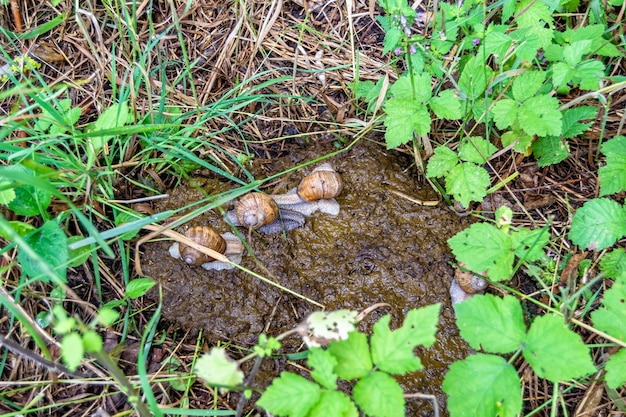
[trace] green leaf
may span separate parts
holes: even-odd
[[[528,135],[522,132],[523,131],[509,131],[504,133],[501,137],[502,146],[507,147],[513,143],[517,142],[512,149],[527,156],[530,155],[534,136]]]
[[[444,177],[458,164],[459,160],[456,153],[447,147],[445,146],[439,146],[434,150],[434,154],[428,161],[426,177],[430,178],[439,177]]]
[[[483,42],[483,47],[487,54],[496,56],[498,64],[501,64],[504,58],[512,43],[512,39],[508,34],[497,31],[491,31],[487,33]]]
[[[544,2],[540,1],[539,2],[532,0],[524,0],[517,3],[516,10],[516,21],[519,27],[526,27],[543,26],[544,23],[551,27],[553,26],[553,18],[552,13],[548,6]]]
[[[520,348],[524,341],[526,329],[520,302],[514,296],[506,296],[502,298],[496,297],[490,294],[477,295],[455,306],[456,317],[461,336],[468,342],[471,347],[477,350],[482,349],[487,352],[504,354],[512,352]]]
[[[92,133],[96,134],[90,137],[90,144],[94,153],[98,153],[107,141],[113,137],[113,135],[97,135],[99,131],[114,129],[123,126],[131,120],[128,105],[126,102],[120,102],[113,105],[101,113],[94,125],[94,129]]]
[[[523,102],[536,95],[539,90],[542,86],[545,80],[545,72],[541,71],[528,71],[516,77],[513,83],[512,88],[513,97],[519,102]]]
[[[471,201],[481,201],[487,195],[486,190],[490,184],[490,180],[489,175],[485,169],[472,163],[462,163],[455,166],[446,177],[446,191],[450,194],[465,207],[468,207]]]
[[[384,38],[383,45],[383,50],[382,55],[385,55],[391,51],[392,51],[399,45],[401,40],[403,36],[403,32],[395,27],[389,29]]]
[[[601,151],[606,157],[606,165],[599,168],[598,173],[600,180],[600,196],[616,193],[626,190],[626,136],[617,136],[602,145]]]
[[[351,332],[346,340],[329,343],[328,350],[337,360],[337,364],[334,370],[338,376],[346,380],[350,380],[362,377],[366,375],[372,370],[373,366],[367,338],[365,334],[355,331]]]
[[[474,100],[480,97],[484,92],[487,87],[489,81],[493,75],[493,71],[484,62],[484,58],[474,56],[468,60],[463,69],[458,83],[460,91],[462,91],[469,100]]]
[[[371,338],[372,359],[375,365],[384,371],[394,374],[403,374],[421,369],[422,365],[419,358],[412,352],[417,345],[431,346],[435,341],[435,335],[439,312],[441,305],[435,304],[429,306],[410,310],[402,326],[394,331],[389,330],[390,315],[384,316],[375,324]]]
[[[559,110],[559,102],[556,98],[545,95],[539,95],[528,99],[519,107],[518,114],[518,118],[520,125],[525,132],[531,135],[546,136],[556,136],[560,135],[562,127],[561,117],[563,116]]]
[[[110,307],[102,306],[98,311],[97,322],[103,326],[107,327],[112,326],[119,317],[119,313],[114,308]]]
[[[605,366],[606,373],[605,380],[609,388],[616,389],[623,385],[626,381],[626,349],[622,348],[616,353],[611,356],[607,362]]]
[[[432,78],[428,73],[424,73],[421,75],[414,75],[411,81],[411,77],[408,73],[404,73],[389,89],[394,98],[403,98],[412,100],[421,104],[429,100],[432,94],[432,86],[431,84]]]
[[[603,307],[591,313],[591,317],[595,327],[622,341],[626,341],[626,303],[623,301],[626,300],[626,277],[616,280],[611,288],[605,292],[603,302]]]
[[[317,311],[310,314],[303,323],[305,330],[300,332],[307,346],[312,347],[319,347],[327,344],[332,341],[348,339],[349,335],[355,328],[357,312],[350,310],[343,309],[329,312]]]
[[[53,277],[48,273],[51,267],[55,272],[56,278],[66,283],[66,264],[69,258],[68,251],[67,238],[64,232],[56,222],[52,221],[48,221],[36,231],[24,238],[25,242],[38,257],[33,256],[26,248],[21,247],[18,253],[18,259],[23,270],[29,277],[39,279],[45,282],[49,282]]]
[[[468,228],[458,233],[447,241],[457,260],[466,264],[467,268],[475,272],[487,271],[487,274],[491,280],[498,281],[509,279],[512,275],[512,265],[514,258],[514,250],[512,240],[510,236],[494,226],[487,223],[475,223]]]
[[[626,251],[622,248],[618,248],[614,250],[605,254],[601,259],[599,263],[599,267],[601,272],[606,276],[612,278],[616,278],[622,276],[626,276]]]
[[[542,43],[537,33],[533,33],[533,27],[526,27],[524,28],[518,29],[510,33],[511,38],[514,40],[515,49],[515,53],[519,59],[530,62],[537,58],[537,53]]]
[[[21,237],[23,237],[35,231],[35,227],[28,223],[20,221],[9,221],[9,226],[10,224],[11,229]],[[9,236],[3,231],[5,230],[0,230],[0,236],[7,240],[10,240]]]
[[[537,160],[537,165],[540,167],[556,164],[566,159],[569,155],[569,143],[557,136],[548,136],[539,138],[531,145],[534,156]]]
[[[15,199],[16,195],[15,190],[11,187],[12,188],[8,188],[0,190],[0,204],[7,205],[13,201]],[[0,188],[10,187],[11,183],[12,182],[6,181],[1,181],[0,184]]]
[[[86,262],[95,246],[91,245],[87,245],[76,249],[68,249],[68,267],[73,268],[81,265]],[[67,239],[68,246],[76,242],[80,241],[84,239],[82,236],[72,236]]]
[[[125,292],[125,298],[136,299],[142,296],[150,290],[156,283],[154,280],[147,278],[138,278],[130,281],[127,286]]]
[[[229,357],[224,348],[218,347],[214,347],[209,352],[202,355],[196,362],[194,368],[194,373],[200,378],[204,380],[207,385],[211,386],[230,387],[234,387],[243,383],[244,375],[240,369],[238,363]],[[275,378],[274,382],[278,381]]]
[[[511,234],[513,245],[516,248],[515,255],[519,258],[525,261],[536,261],[540,259],[545,255],[544,248],[550,240],[550,233],[543,228],[532,230],[521,228]]]
[[[450,367],[450,371],[446,374],[443,384],[443,390],[449,396],[447,405],[451,416],[456,417],[468,417],[489,416],[512,417],[519,415],[522,410],[522,392],[518,376],[514,367],[499,356],[482,354],[474,354],[461,361],[454,362]]]
[[[328,351],[324,350],[321,348],[311,348],[309,352],[307,363],[313,370],[311,373],[311,377],[322,386],[330,390],[336,390],[337,386],[336,382],[337,378],[337,374],[334,372],[334,368],[337,364],[337,359]]]
[[[576,66],[576,75],[580,77],[580,88],[583,90],[596,90],[600,88],[600,83],[604,75],[605,68],[603,63],[597,60],[587,60]]]
[[[61,357],[67,368],[74,372],[77,369],[81,362],[85,353],[84,350],[82,339],[78,333],[69,333],[61,339]]]
[[[573,243],[583,248],[600,251],[614,244],[626,234],[626,209],[615,201],[605,198],[595,198],[587,202],[580,208],[575,213],[568,236]]]
[[[443,90],[438,96],[431,99],[429,105],[430,109],[435,113],[437,117],[441,119],[454,120],[462,118],[461,101],[456,95],[454,90]]]
[[[574,67],[579,64],[582,60],[583,56],[588,53],[592,43],[591,39],[586,39],[584,40],[576,41],[569,45],[565,45],[563,49],[563,57],[565,61],[570,67]]]
[[[287,372],[282,372],[280,377],[274,379],[271,384],[261,396],[256,404],[269,412],[278,416],[303,417],[307,416],[310,410],[319,402],[322,392],[322,388],[318,385],[298,375]]]
[[[527,334],[526,345],[523,351],[524,357],[538,376],[553,382],[566,381],[584,376],[595,371],[589,348],[583,343],[579,335],[566,327],[562,317],[554,315],[537,316],[533,321]]]
[[[353,397],[358,406],[369,416],[384,417],[405,417],[405,401],[403,395],[403,391],[399,384],[390,376],[384,372],[375,371],[358,381],[355,385],[353,391]]]
[[[473,162],[479,165],[484,164],[498,149],[488,141],[481,137],[467,137],[461,143],[459,149],[459,156],[461,160],[468,162]]]
[[[519,106],[515,100],[509,99],[500,99],[494,106],[491,111],[492,115],[497,127],[500,129],[505,129],[512,125],[516,124],[517,117],[517,113]]]
[[[411,99],[403,98],[393,98],[388,100],[384,107],[386,114],[384,124],[387,128],[385,134],[388,149],[393,149],[412,140],[415,131],[420,135],[426,135],[430,130],[431,121],[430,116],[425,105]]]
[[[581,120],[591,119],[595,118],[597,111],[596,107],[588,106],[581,106],[569,109],[568,109],[563,112],[562,127],[562,136],[565,138],[570,138],[578,136],[590,128],[593,122],[584,123],[580,123]]]
[[[332,416],[343,417],[358,417],[359,413],[355,405],[345,393],[337,391],[323,391],[318,402],[310,411],[307,417],[328,417]]]
[[[575,69],[562,62],[556,62],[552,67],[552,80],[555,87],[558,88],[565,86],[571,81],[572,81],[576,73]]]
[[[8,206],[15,214],[23,216],[34,216],[44,214],[50,204],[52,197],[48,192],[30,185],[17,185],[10,189],[6,190],[5,201],[8,201]],[[0,171],[0,181],[6,186],[8,186],[8,181],[2,181],[2,172],[9,172],[13,175],[22,175],[30,177],[36,176],[34,172],[20,165],[14,165],[5,167]],[[42,178],[41,181],[47,181]]]
[[[102,338],[96,331],[92,330],[88,330],[83,333],[82,341],[84,349],[87,353],[99,352],[103,350],[103,342]]]

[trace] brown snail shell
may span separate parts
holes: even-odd
[[[325,163],[316,168],[311,174],[303,178],[297,189],[297,194],[304,200],[309,202],[321,199],[330,199],[336,197],[342,191],[343,183],[340,175],[327,163]]]
[[[274,200],[267,195],[259,192],[252,192],[242,197],[238,203],[236,209],[236,217],[241,225],[248,228],[257,229],[265,225],[272,223],[277,219],[279,212],[278,206]]]
[[[188,229],[185,234],[186,237],[196,243],[214,250],[219,253],[224,254],[226,250],[226,242],[224,239],[216,230],[209,226],[196,226]],[[179,252],[182,259],[188,264],[194,266],[199,266],[215,259],[191,247],[186,245],[181,242],[179,245]]]
[[[455,278],[458,285],[463,291],[469,294],[474,294],[483,292],[488,286],[488,282],[470,272],[464,271],[460,269],[455,269]]]

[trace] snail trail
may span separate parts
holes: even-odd
[[[375,303],[388,303],[392,308],[380,309],[362,323],[364,330],[387,311],[392,315],[391,328],[398,327],[409,309],[439,302],[443,304],[436,345],[418,352],[424,366],[424,370],[405,376],[401,381],[406,391],[436,394],[441,405],[445,404],[441,383],[450,363],[466,356],[470,350],[458,335],[448,291],[454,272],[447,262],[453,259],[445,240],[470,224],[468,218],[459,218],[441,204],[437,207],[419,206],[390,192],[396,190],[423,200],[436,200],[435,192],[402,170],[411,162],[395,151],[385,151],[379,146],[362,141],[349,151],[327,161],[341,174],[345,188],[337,198],[342,210],[335,216],[319,213],[307,218],[305,226],[285,233],[269,235],[253,233],[249,242],[256,255],[284,286],[324,305],[329,310],[344,308],[360,311]],[[201,329],[209,340],[231,341],[242,346],[252,346],[261,332],[276,335],[292,328],[317,307],[239,271],[207,271],[167,256],[168,241],[145,244],[142,262],[143,272],[164,287],[163,317],[181,328],[196,330]],[[289,157],[268,162],[266,169],[277,172],[320,156],[320,147],[313,149],[294,150]],[[202,193],[190,186],[183,186],[171,191],[170,196],[157,210],[175,209],[202,198]],[[190,225],[211,224],[222,233],[229,229],[217,213],[208,213],[195,219]],[[198,179],[205,192],[211,194],[224,191],[229,185],[214,179]],[[429,415],[431,409],[426,402],[410,399],[408,416]],[[267,381],[283,369],[274,369],[275,363],[268,361],[268,365],[256,379],[259,384]],[[296,185],[308,170],[291,175],[281,193]],[[296,351],[301,341],[296,338],[284,341],[285,351]],[[249,255],[244,255],[242,265],[257,272],[258,268]]]

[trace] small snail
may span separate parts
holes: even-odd
[[[194,242],[214,250],[226,256],[230,261],[238,264],[241,262],[244,248],[238,237],[231,233],[225,233],[221,235],[210,226],[195,226],[186,231],[185,236]],[[213,269],[218,270],[235,268],[232,264],[227,262],[216,260],[208,255],[182,243],[176,242],[169,247],[169,254],[176,259],[181,259],[186,263],[192,266],[200,266],[208,270]]]
[[[455,201],[452,206],[449,206],[450,209],[455,212],[456,216],[463,217],[471,215],[473,211],[471,204],[467,207],[463,206],[459,201]]]
[[[264,193],[254,192],[244,195],[237,204],[235,209],[226,213],[227,220],[235,226],[241,226],[255,230],[267,234],[279,233],[284,230],[289,231],[304,225],[305,221],[304,215],[298,212],[287,209],[281,210],[273,199]]]
[[[343,183],[340,175],[328,163],[324,163],[313,170],[311,174],[305,176],[297,187],[282,195],[273,195],[271,196],[281,209],[287,209],[296,211],[308,216],[319,210],[324,213],[333,215],[337,215],[340,209],[339,205],[334,198],[339,195],[343,188]]]
[[[469,272],[464,271],[460,269],[456,269],[454,278],[452,281],[450,289],[450,293],[453,305],[463,301],[478,293],[483,293],[488,285],[487,281]],[[459,266],[465,266],[461,262]]]

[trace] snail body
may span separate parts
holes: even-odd
[[[305,223],[305,217],[303,213],[288,209],[283,209],[278,211],[278,215],[276,219],[269,223],[259,225],[255,230],[261,233],[270,234],[279,233],[283,231],[290,231],[303,226]],[[226,218],[232,225],[246,227],[240,221],[237,215],[237,210],[231,210],[226,213]]]
[[[189,239],[198,244],[214,250],[223,255],[231,261],[237,264],[241,262],[244,248],[238,237],[231,233],[225,233],[220,235],[216,230],[209,226],[195,226],[186,231],[185,236]],[[208,270],[213,269],[218,270],[235,268],[231,263],[216,259],[183,243],[175,242],[170,246],[168,251],[171,256],[177,259],[181,259],[190,266],[200,266]]]

